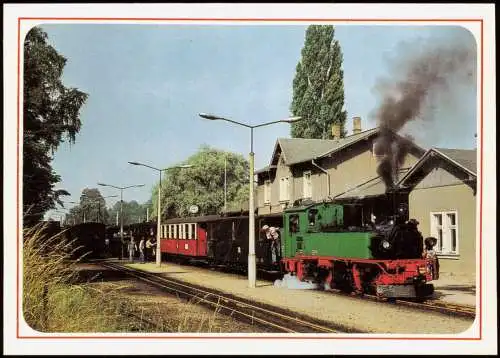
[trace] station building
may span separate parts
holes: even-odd
[[[339,126],[332,127],[333,140],[291,138],[277,138],[269,165],[255,172],[257,179],[255,209],[258,215],[280,214],[287,208],[306,202],[337,201],[362,205],[364,220],[370,220],[372,216],[381,217],[388,212],[386,187],[382,179],[376,172],[383,153],[378,153],[375,143],[379,132],[378,128],[362,131],[360,117],[354,117],[352,134],[341,139]],[[476,257],[476,150],[433,148],[426,150],[412,142],[409,150],[395,180],[399,200],[408,203],[410,218],[416,218],[420,223],[419,228],[424,237],[433,236],[439,240],[437,250],[440,258],[442,273],[459,276],[468,282],[474,282]]]

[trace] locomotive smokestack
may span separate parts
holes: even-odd
[[[340,139],[341,133],[341,126],[338,124],[333,124],[332,127],[332,136],[334,140],[336,140]]]
[[[353,117],[353,132],[352,130],[353,135],[356,134],[360,133],[362,131],[361,126],[361,117]]]
[[[440,93],[451,92],[449,83],[464,80],[468,83],[475,83],[475,67],[476,52],[475,48],[467,47],[465,41],[452,41],[443,44],[430,43],[414,47],[421,49],[421,53],[416,55],[402,50],[402,55],[392,67],[399,72],[393,79],[379,81],[376,88],[383,98],[380,106],[376,111],[376,117],[380,131],[376,144],[385,154],[379,164],[377,171],[384,181],[387,190],[393,188],[400,168],[411,146],[413,139],[410,135],[405,138],[396,135],[408,122],[429,117],[424,111],[428,109],[432,110],[432,106],[426,106]],[[459,98],[456,103],[461,103]]]

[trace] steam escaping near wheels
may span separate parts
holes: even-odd
[[[315,290],[319,288],[319,285],[310,281],[300,281],[297,277],[292,275],[288,273],[289,274],[285,274],[282,280],[278,279],[274,281],[274,287],[279,288],[293,289],[302,290]]]

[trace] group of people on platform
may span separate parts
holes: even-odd
[[[150,237],[144,238],[146,237],[142,236],[138,243],[131,234],[131,239],[127,245],[127,251],[129,256],[129,260],[133,261],[137,254],[139,254],[139,259],[142,264],[149,261],[155,261],[157,244],[155,237]]]

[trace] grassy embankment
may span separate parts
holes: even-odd
[[[71,255],[74,250],[73,244],[64,239],[64,235],[58,235],[48,238],[43,235],[42,226],[28,229],[24,233],[23,262],[23,312],[26,323],[35,330],[45,332],[215,332],[222,331],[225,324],[221,324],[216,311],[208,315],[192,314],[197,308],[190,309],[185,307],[196,305],[177,302],[177,306],[152,302],[147,305],[123,293],[124,285],[109,282],[96,284],[95,280],[82,281],[78,274],[77,265],[84,259],[71,260]]]

